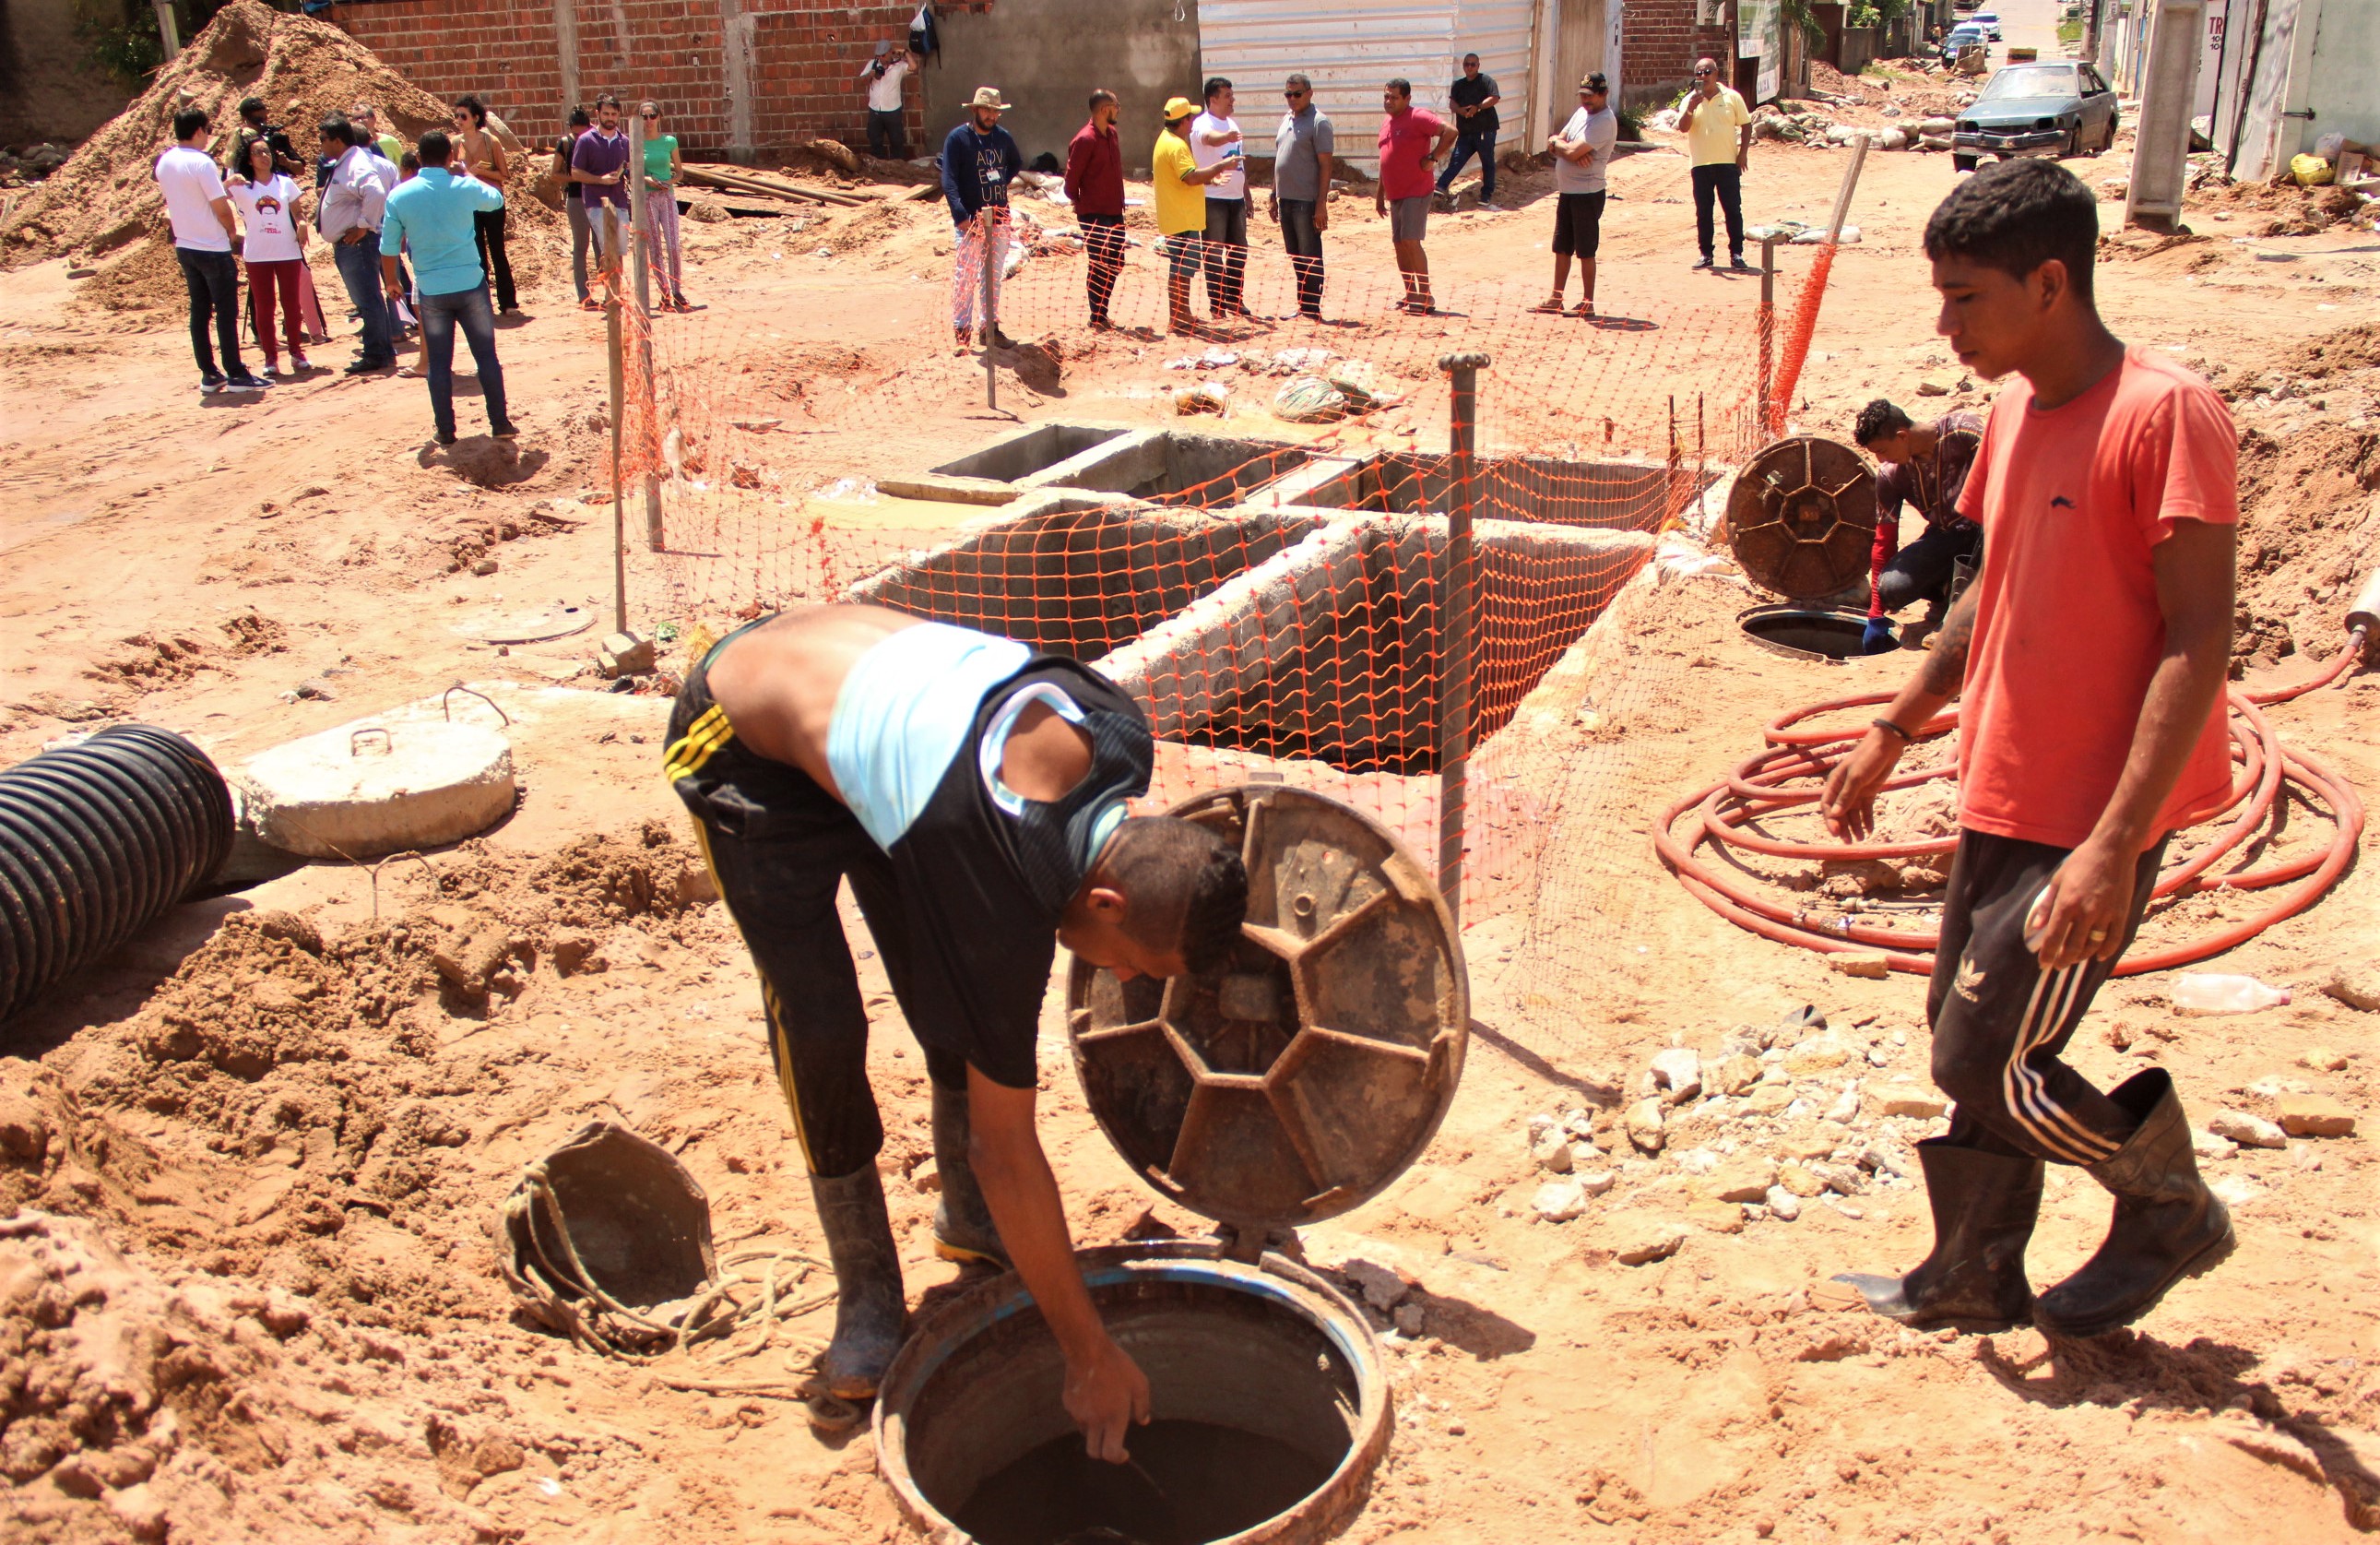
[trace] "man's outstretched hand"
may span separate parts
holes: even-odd
[[[1083,1432],[1089,1457],[1119,1466],[1130,1459],[1125,1439],[1129,1427],[1147,1424],[1152,1419],[1149,1383],[1141,1369],[1112,1340],[1104,1340],[1100,1350],[1078,1364],[1069,1362],[1063,1391],[1065,1408]]]
[[[1900,754],[1903,742],[1885,730],[1872,728],[1854,748],[1839,761],[1828,779],[1820,799],[1820,814],[1829,833],[1840,841],[1864,842],[1874,830],[1874,808],[1877,794],[1891,776]]]

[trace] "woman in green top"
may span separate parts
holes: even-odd
[[[674,190],[681,164],[677,137],[660,132],[660,112],[656,101],[641,101],[638,111],[643,123],[644,174],[646,184],[646,220],[655,276],[662,283],[662,309],[681,312],[692,310],[682,291],[679,211]]]

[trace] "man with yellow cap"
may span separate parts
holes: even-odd
[[[968,117],[948,134],[941,152],[941,185],[954,227],[953,318],[957,347],[964,352],[975,340],[977,302],[979,291],[983,301],[982,341],[986,348],[1013,347],[996,322],[997,288],[1008,237],[1008,186],[1025,164],[1018,145],[998,120],[1007,106],[997,88],[979,87],[969,101]]]
[[[1169,328],[1172,333],[1197,335],[1204,326],[1190,308],[1191,285],[1201,266],[1208,213],[1204,185],[1231,173],[1237,161],[1222,161],[1203,169],[1198,167],[1185,131],[1201,109],[1184,97],[1175,96],[1162,109],[1163,125],[1152,154],[1152,179],[1157,219],[1168,264]],[[1215,302],[1216,269],[1208,268],[1209,302]]]

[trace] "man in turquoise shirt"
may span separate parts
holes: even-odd
[[[494,321],[476,246],[474,215],[503,207],[502,192],[448,166],[454,148],[447,133],[432,130],[417,146],[422,172],[389,196],[380,238],[384,285],[391,298],[401,298],[397,256],[407,240],[412,248],[426,370],[438,444],[450,446],[457,440],[452,397],[452,364],[455,329],[460,324],[477,368],[492,435],[500,439],[516,438],[517,432],[508,420],[502,371],[495,349]]]

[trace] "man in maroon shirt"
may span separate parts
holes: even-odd
[[[1424,244],[1429,203],[1435,189],[1435,168],[1457,136],[1455,128],[1431,113],[1413,107],[1410,81],[1400,77],[1387,81],[1383,94],[1384,117],[1378,137],[1380,176],[1376,188],[1376,213],[1390,220],[1396,262],[1406,288],[1398,309],[1412,314],[1429,314],[1434,309]]]
[[[1087,286],[1091,325],[1097,332],[1113,329],[1108,311],[1116,278],[1123,267],[1126,251],[1123,216],[1124,185],[1117,128],[1118,101],[1113,91],[1099,88],[1088,98],[1089,119],[1069,143],[1062,187],[1075,210],[1086,241],[1088,258]]]

